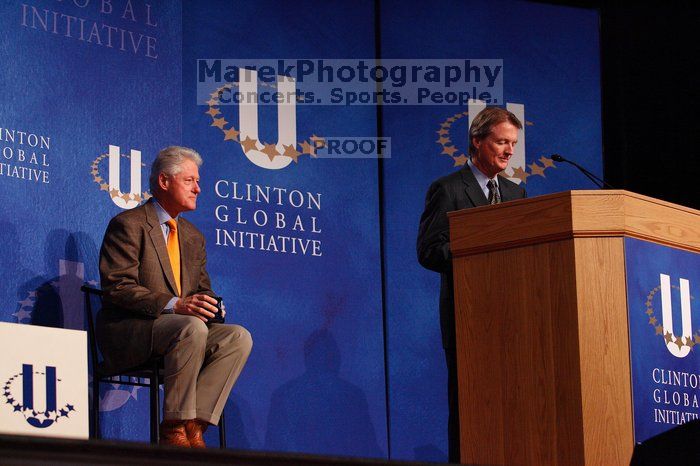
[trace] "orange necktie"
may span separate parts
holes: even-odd
[[[177,288],[179,297],[181,294],[181,278],[180,255],[177,227],[177,222],[173,219],[171,219],[166,222],[170,229],[167,240],[167,249]]]

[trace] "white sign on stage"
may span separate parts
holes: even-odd
[[[9,434],[88,439],[89,435],[87,344],[86,332],[82,331],[0,322],[0,433]]]

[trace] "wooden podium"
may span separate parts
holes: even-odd
[[[628,465],[634,447],[624,246],[626,236],[700,253],[700,211],[620,190],[605,191],[573,191],[449,213],[454,274],[461,430],[461,459],[464,464],[526,465]]]

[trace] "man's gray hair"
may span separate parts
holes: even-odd
[[[158,178],[161,172],[169,176],[177,174],[182,170],[181,165],[186,160],[192,160],[199,168],[202,164],[202,158],[195,150],[180,146],[170,146],[161,150],[158,154],[152,165],[149,180],[150,189],[152,194],[156,193],[159,188]]]

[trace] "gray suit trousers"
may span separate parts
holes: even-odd
[[[238,325],[218,324],[206,324],[196,317],[176,314],[161,314],[153,323],[153,354],[164,357],[164,420],[174,420],[199,419],[212,424],[217,424],[231,389],[244,367],[252,347],[252,337],[246,329]]]

